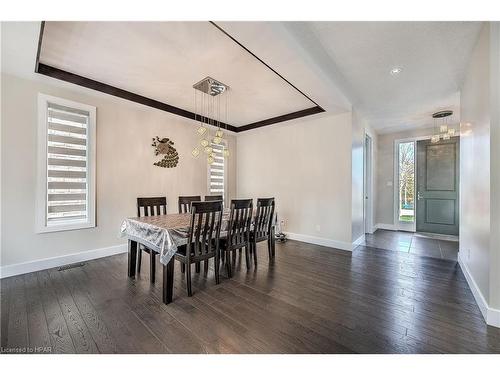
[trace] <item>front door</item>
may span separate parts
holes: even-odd
[[[432,143],[428,140],[417,142],[417,198],[416,231],[427,232],[450,235],[458,235],[459,231],[459,137],[453,137],[449,140],[442,140],[437,143]]]

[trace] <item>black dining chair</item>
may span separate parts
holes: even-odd
[[[190,208],[192,202],[197,202],[201,201],[201,196],[179,196],[178,201],[178,212],[181,213],[189,213],[190,211],[191,206]]]
[[[191,275],[191,264],[203,261],[208,262],[210,258],[214,258],[215,278],[216,284],[219,284],[219,244],[222,219],[222,201],[213,201],[211,202],[192,202],[191,207],[191,219],[187,237],[188,241],[186,245],[178,247],[176,254],[174,255],[175,259],[185,265],[186,271],[186,279],[188,296],[192,296]]]
[[[232,278],[231,252],[234,260],[236,256],[236,250],[240,250],[245,249],[246,267],[250,269],[250,259],[249,255],[250,249],[250,229],[253,210],[253,203],[252,199],[242,199],[240,200],[231,200],[230,207],[230,214],[227,229],[226,237],[220,239],[221,254],[226,267],[228,277]]]
[[[268,248],[269,260],[274,259],[273,245],[273,224],[275,204],[274,198],[259,198],[257,201],[257,205],[255,215],[253,228],[250,233],[250,239],[251,253],[253,254],[255,267],[257,265],[257,242],[267,241]]]
[[[178,201],[178,212],[181,213],[190,213],[191,207],[191,203],[194,202],[198,202],[202,200],[200,196],[179,196]],[[199,273],[201,269],[200,263],[198,262],[195,269],[197,274],[198,273]],[[185,265],[183,264],[182,263],[181,268],[182,273],[186,272],[185,271]]]
[[[166,197],[141,197],[137,199],[137,216],[140,217],[146,216],[165,215],[167,214],[167,204]],[[140,273],[142,254],[143,251],[150,255],[150,282],[153,283],[155,282],[156,254],[158,254],[153,250],[149,249],[140,243],[139,250],[137,254],[137,273]]]
[[[223,196],[221,195],[207,195],[209,196],[205,196],[205,201],[223,201]]]

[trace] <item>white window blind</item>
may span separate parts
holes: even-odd
[[[95,225],[95,216],[94,212],[95,196],[93,185],[94,167],[94,141],[95,108],[78,103],[71,102],[61,99],[41,95],[39,103],[40,109],[40,145],[39,164],[41,168],[39,186],[39,200],[43,198],[43,202],[39,202],[39,231],[47,231],[84,228]]]
[[[209,167],[209,191],[210,195],[221,195],[225,198],[225,161],[223,153],[224,148],[224,144],[218,144],[212,143],[211,146],[215,155],[213,163]]]

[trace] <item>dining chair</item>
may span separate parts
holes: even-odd
[[[146,216],[165,215],[167,214],[167,204],[166,197],[141,197],[137,199],[137,216],[140,217]],[[140,243],[137,259],[137,273],[140,273],[142,253],[143,251],[150,254],[150,282],[153,283],[155,282],[156,254],[158,254],[153,250],[149,249]]]
[[[207,195],[209,196],[205,196],[205,201],[219,201],[217,200],[223,201],[223,196],[221,195]]]
[[[186,271],[186,279],[188,296],[192,296],[191,275],[191,264],[203,261],[208,262],[210,258],[214,258],[215,278],[216,284],[219,284],[219,244],[222,219],[222,201],[200,202],[196,201],[191,203],[191,218],[187,236],[188,240],[187,244],[182,246],[178,247],[176,254],[174,255],[175,259],[185,265]]]
[[[237,250],[245,249],[246,267],[250,269],[250,259],[249,255],[250,249],[250,229],[253,210],[253,203],[252,199],[242,199],[238,200],[231,200],[230,207],[230,214],[227,229],[226,237],[220,239],[221,254],[226,267],[228,277],[232,278],[231,252],[235,260]]]
[[[268,248],[269,260],[274,259],[273,246],[273,229],[272,231],[274,214],[275,204],[274,198],[258,198],[253,228],[250,233],[250,248],[254,258],[254,263],[257,267],[257,242],[267,241]]]
[[[178,201],[178,207],[179,213],[189,213],[190,211],[190,207],[192,202],[197,202],[201,201],[201,196],[179,196]]]

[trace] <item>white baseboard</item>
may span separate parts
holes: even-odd
[[[352,250],[354,250],[354,249],[365,241],[365,235],[363,234],[352,243]]]
[[[301,234],[286,232],[287,237],[292,240],[314,244],[329,247],[348,251],[352,251],[354,245],[348,242],[334,240],[325,238]]]
[[[0,278],[4,278],[8,277],[52,268],[79,262],[90,260],[127,252],[127,244],[118,245],[76,253],[55,257],[42,259],[28,262],[2,266],[0,268]]]
[[[464,274],[478,306],[487,324],[493,326],[500,328],[500,309],[495,309],[490,307],[487,302],[480,290],[470,272],[465,262],[463,261],[459,252],[458,256],[459,264]]]
[[[397,231],[397,227],[393,224],[378,223],[374,225],[375,230],[378,229],[390,230]]]

